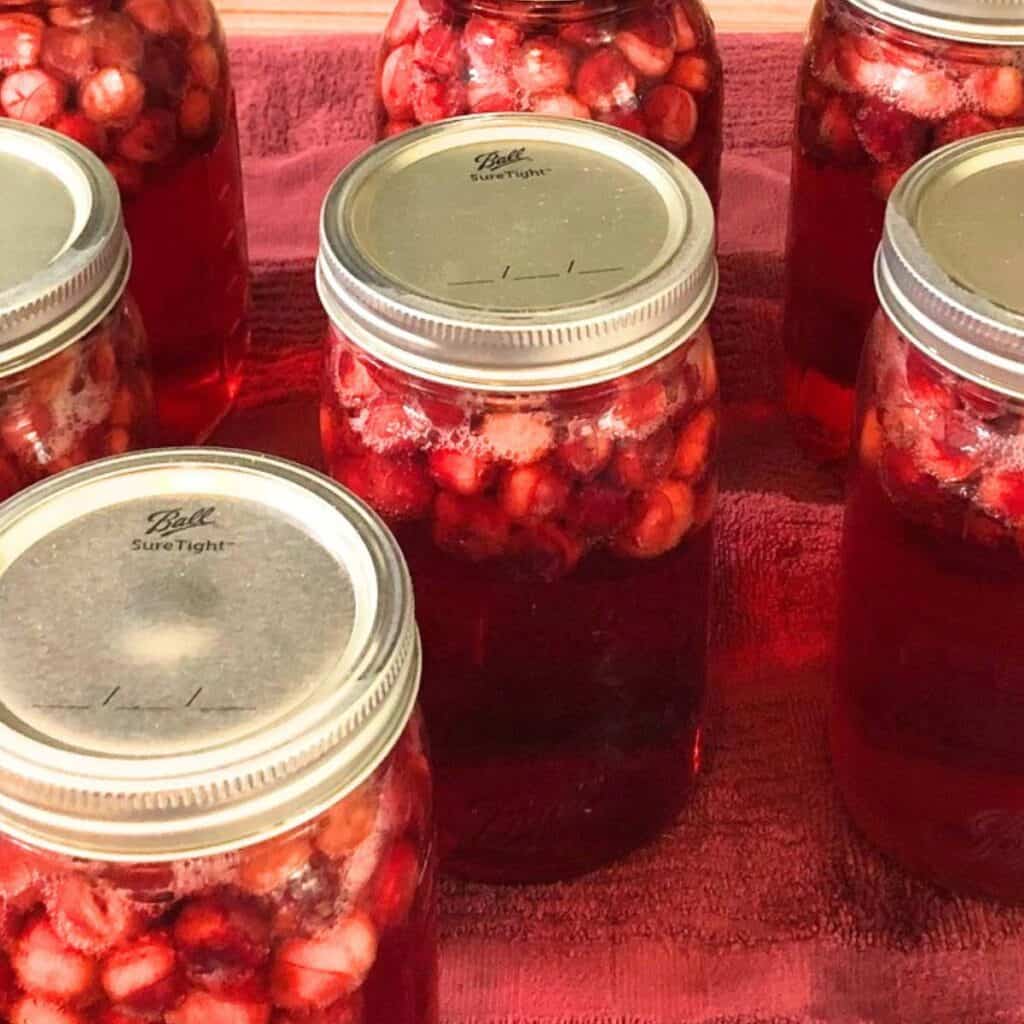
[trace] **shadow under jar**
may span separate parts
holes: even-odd
[[[711,20],[699,0],[400,0],[386,29],[377,75],[380,135],[385,138],[413,127],[469,113],[526,112],[598,120],[651,139],[680,157],[697,174],[717,206],[722,145],[723,84],[721,63]]]
[[[1024,899],[1024,664],[1019,620],[1024,598],[1024,256],[1020,227],[1024,213],[1024,130],[959,143],[928,158],[907,175],[892,197],[877,272],[882,310],[872,326],[861,378],[857,451],[852,466],[844,533],[841,642],[832,729],[835,771],[851,812],[870,837],[910,868],[947,885],[1012,900]]]
[[[248,343],[248,266],[236,115],[223,36],[210,0],[0,0],[0,114],[55,129],[86,145],[104,160],[120,186],[134,256],[131,287],[140,307],[152,349],[159,416],[165,442],[190,443],[206,438],[227,410],[239,386],[242,359]]]
[[[148,445],[153,441],[155,422],[146,340],[136,308],[125,290],[131,259],[115,184],[100,162],[84,148],[48,131],[0,120],[0,427],[0,502],[33,482],[79,464]]]
[[[583,872],[637,847],[672,823],[690,791],[697,769],[704,690],[718,409],[715,363],[705,323],[717,286],[712,208],[696,177],[660,149],[613,128],[522,114],[469,119],[404,135],[353,165],[331,189],[324,211],[318,284],[333,325],[326,349],[322,427],[328,471],[380,510],[394,528],[411,568],[425,650],[424,708],[435,749],[443,864],[458,875],[498,881],[551,880]]]
[[[960,139],[1024,123],[1024,3],[1014,0],[998,4],[950,0],[817,0],[800,75],[789,226],[785,320],[786,404],[801,443],[822,462],[846,459],[853,418],[854,386],[864,338],[876,305],[871,268],[882,233],[886,200],[903,174],[927,152]]]
[[[421,663],[408,574],[394,540],[368,508],[322,475],[268,457],[211,449],[172,449],[107,459],[26,490],[0,510],[0,1001],[0,1019],[17,1024],[436,1024],[436,919],[430,775],[416,702]]]

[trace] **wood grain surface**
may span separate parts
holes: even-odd
[[[393,5],[393,0],[215,0],[228,31],[235,34],[284,34],[304,32],[378,32]],[[706,0],[720,32],[763,32],[800,31],[805,25],[812,0]]]

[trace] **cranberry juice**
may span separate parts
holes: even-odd
[[[208,436],[238,389],[241,362],[248,340],[248,270],[237,125],[224,40],[209,0],[86,0],[65,4],[0,0],[0,108],[6,116],[61,131],[100,155],[118,183],[134,253],[131,286],[142,312],[153,354],[158,410],[165,442],[189,444]]]
[[[425,657],[424,706],[434,745],[443,858],[450,869],[482,880],[550,880],[583,871],[634,848],[670,823],[685,801],[696,771],[705,680],[717,401],[710,341],[703,332],[691,345],[654,368],[605,385],[559,395],[503,400],[429,386],[374,363],[337,338],[332,345],[322,421],[330,473],[372,503],[393,525],[412,572]]]
[[[380,133],[385,138],[416,126],[464,114],[519,111],[603,121],[653,140],[677,155],[696,172],[713,200],[717,202],[722,144],[723,73],[711,22],[704,8],[694,0],[632,0],[628,2],[534,3],[523,0],[400,0],[387,28],[378,70]]]
[[[861,419],[861,439],[850,482],[844,544],[843,623],[833,724],[834,767],[852,814],[874,840],[908,866],[943,883],[1015,900],[1024,894],[1024,649],[1020,650],[1019,610],[1024,599],[1024,449],[1021,445],[1021,406],[946,372],[911,348],[880,318],[871,363],[877,367]]]
[[[787,267],[785,338],[787,356],[786,403],[803,444],[824,460],[842,459],[848,450],[853,411],[853,390],[864,337],[876,306],[871,266],[881,238],[886,201],[902,174],[925,153],[957,140],[1024,122],[1024,48],[960,44],[899,30],[862,14],[846,0],[822,0],[814,17],[800,81],[792,182]]]

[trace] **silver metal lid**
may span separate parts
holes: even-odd
[[[959,374],[1007,394],[1024,398],[1024,129],[1014,129],[969,139],[933,152],[905,175],[889,200],[884,236],[876,262],[876,285],[882,306],[901,332],[930,355]]]
[[[119,194],[114,180],[98,158],[82,146],[52,131],[0,118],[0,301],[0,375],[15,373],[50,356],[85,333],[103,317],[123,293],[130,267],[130,249],[122,218]]]
[[[908,30],[942,38],[986,44],[1003,45],[1024,42],[1024,0],[851,0],[855,5],[869,14]]]
[[[412,131],[381,145],[351,165],[334,184],[323,206],[317,279],[321,298],[336,327],[376,358],[421,377],[482,390],[522,392],[568,388],[617,376],[651,363],[684,342],[707,317],[717,292],[713,210],[700,181],[679,161],[655,145],[606,125],[548,117],[504,114],[462,118]]]
[[[313,471],[266,456],[213,449],[183,449],[140,453],[94,463],[30,488],[0,508],[0,831],[74,855],[111,860],[160,860],[229,850],[307,821],[367,777],[391,749],[409,718],[418,688],[420,657],[408,574],[396,544],[382,522],[351,494]]]

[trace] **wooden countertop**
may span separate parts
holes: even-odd
[[[393,5],[393,0],[216,0],[228,32],[235,33],[283,34],[305,32],[374,32],[379,30]],[[806,23],[812,0],[706,0],[720,32],[764,32],[801,31]]]

